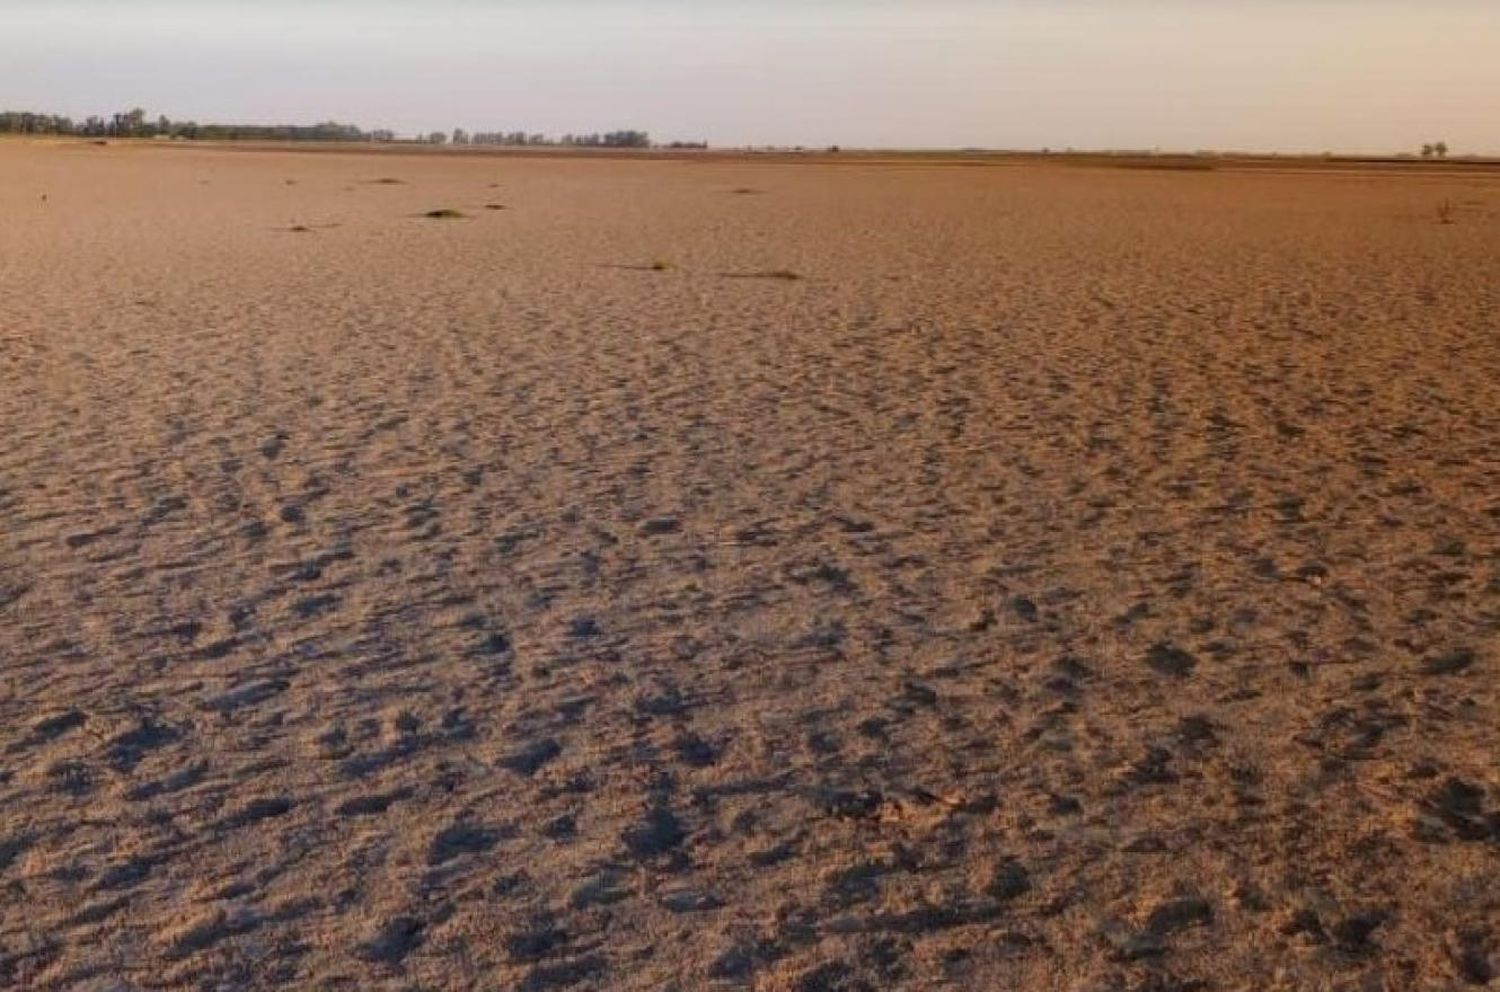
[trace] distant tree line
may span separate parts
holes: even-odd
[[[354,125],[328,122],[311,125],[268,125],[203,123],[171,120],[162,114],[153,120],[139,107],[107,117],[91,116],[80,122],[66,116],[31,112],[0,111],[0,134],[63,135],[100,138],[168,138],[184,140],[232,141],[237,140],[350,142],[394,142],[400,140],[392,130],[380,129],[366,131]],[[653,146],[648,132],[629,130],[587,134],[568,134],[556,139],[544,134],[519,131],[470,133],[459,127],[451,132],[435,131],[410,139],[421,143],[490,146],[537,146],[595,148],[649,148]],[[674,142],[668,148],[706,148],[708,143]]]
[[[264,125],[201,123],[194,121],[172,121],[163,114],[151,120],[143,109],[135,108],[128,111],[112,114],[109,118],[90,116],[80,122],[61,115],[11,111],[0,111],[0,133],[50,135],[70,135],[88,137],[146,138],[159,137],[207,140],[352,141],[395,141],[395,133],[388,130],[365,131],[353,125],[328,122],[311,125]]]
[[[454,129],[450,141],[456,145],[505,146],[550,146],[604,148],[649,148],[653,145],[647,132],[633,130],[627,130],[579,135],[567,134],[557,139],[538,133],[516,132],[478,132],[470,134],[461,129]],[[441,132],[434,132],[431,137],[441,144]]]
[[[77,135],[94,137],[113,136],[150,136],[175,126],[164,117],[149,121],[144,110],[136,108],[129,111],[116,113],[107,118],[92,115],[80,122],[66,116],[28,112],[6,111],[0,112],[0,133]]]

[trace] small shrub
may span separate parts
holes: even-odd
[[[422,216],[431,219],[457,219],[467,216],[457,209],[449,208],[439,208],[425,212]]]

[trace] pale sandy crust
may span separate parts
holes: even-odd
[[[1479,175],[1280,174],[1062,168],[279,154],[5,141],[0,155],[0,989],[988,990],[1460,989],[1500,976],[1500,180]]]

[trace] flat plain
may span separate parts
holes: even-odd
[[[1500,178],[1482,169],[1169,169],[954,162],[325,154],[11,140],[0,144],[0,987],[30,989],[990,990],[1494,989],[1500,953]]]

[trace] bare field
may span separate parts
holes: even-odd
[[[1500,950],[1500,177],[1059,168],[296,154],[4,142],[0,155],[0,987],[30,989],[1000,990],[1377,990],[1497,987]]]

